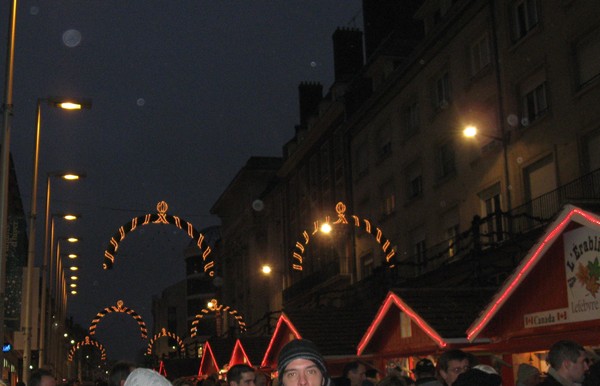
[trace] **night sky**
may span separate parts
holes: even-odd
[[[102,271],[103,254],[113,233],[134,217],[155,212],[157,203],[163,200],[169,205],[168,213],[192,222],[197,230],[219,223],[208,211],[238,171],[251,156],[281,156],[283,144],[294,136],[294,125],[299,122],[297,85],[303,81],[319,81],[327,89],[333,83],[333,53],[331,36],[337,27],[363,27],[360,0],[211,1],[197,0],[94,0],[48,1],[20,1],[17,20],[14,90],[14,115],[10,143],[26,213],[30,209],[36,99],[51,96],[71,96],[93,98],[93,109],[69,113],[43,105],[38,193],[37,264],[41,265],[46,178],[50,171],[73,170],[86,172],[87,178],[75,185],[52,179],[52,212],[77,212],[83,216],[76,224],[57,223],[56,236],[78,235],[83,241],[72,249],[63,244],[62,251],[80,253],[81,283],[78,295],[69,298],[68,311],[86,329],[96,313],[120,300],[140,314],[151,328],[151,297],[184,277],[183,250],[191,240],[174,226],[147,226],[129,234],[121,244],[112,271]],[[112,313],[99,323],[96,336],[106,348],[110,359],[131,359],[148,343],[140,339],[137,324],[130,316]],[[9,2],[2,2],[0,35],[5,53]]]

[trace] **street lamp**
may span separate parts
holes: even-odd
[[[480,133],[476,126],[470,125],[464,128],[463,133],[464,137],[472,138],[479,135],[498,141],[502,144],[503,158],[504,179],[507,210],[509,214],[512,209],[510,186],[509,170],[508,159],[508,144],[509,138],[508,133],[502,133],[502,136],[497,136],[491,135],[487,133]]]
[[[48,349],[46,355],[49,364],[58,370],[62,365],[61,357],[62,353],[62,348],[59,335],[63,329],[66,318],[66,306],[68,293],[67,290],[66,279],[67,275],[72,276],[75,271],[70,271],[66,274],[61,257],[61,250],[62,242],[67,242],[72,244],[81,241],[75,237],[57,237],[55,256],[52,248],[50,255],[50,261],[51,271],[50,277],[51,283],[50,287],[52,291],[49,298],[54,300],[53,306],[50,310],[52,317],[52,327],[48,332],[53,331],[48,339]],[[54,264],[54,275],[51,273]]]
[[[42,368],[45,363],[46,317],[47,311],[47,299],[50,295],[50,292],[47,288],[48,267],[49,259],[48,254],[49,232],[50,234],[50,244],[53,244],[54,235],[55,217],[60,217],[67,221],[73,221],[79,218],[79,215],[69,214],[55,214],[49,215],[50,207],[50,179],[51,175],[49,172],[47,180],[46,213],[45,211],[45,228],[44,249],[42,269],[41,294],[39,333],[39,349],[38,368]],[[72,180],[73,174],[60,175],[63,178]],[[48,225],[49,221],[51,224],[50,228]],[[70,176],[70,178],[64,177],[66,176]],[[51,269],[50,275],[52,275],[52,271]]]
[[[33,297],[32,291],[33,273],[33,267],[35,263],[35,224],[37,216],[37,190],[40,140],[41,122],[41,106],[44,101],[50,106],[58,108],[71,109],[91,108],[91,100],[78,100],[66,98],[48,97],[50,98],[38,98],[36,109],[36,127],[33,158],[33,165],[32,188],[30,214],[29,219],[28,252],[26,282],[24,307],[25,307],[24,333],[23,370],[23,381],[28,384],[31,358],[32,319]]]

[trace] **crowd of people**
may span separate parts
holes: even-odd
[[[392,368],[384,375],[364,361],[353,361],[346,364],[340,377],[331,378],[325,360],[314,343],[304,339],[296,339],[284,346],[279,354],[276,379],[271,379],[270,375],[243,364],[234,365],[228,370],[226,379],[220,379],[216,376],[209,376],[198,381],[190,378],[177,379],[171,382],[154,370],[146,368],[139,368],[130,363],[120,362],[112,367],[106,386],[305,386],[502,386],[502,379],[497,369],[487,364],[480,364],[473,354],[457,349],[449,350],[440,355],[435,365],[429,358],[420,359],[409,374],[398,368]],[[546,360],[549,366],[547,374],[543,374],[535,367],[525,363],[519,364],[516,374],[516,386],[600,386],[600,360],[577,342],[563,340],[556,343],[550,347]],[[40,369],[32,372],[28,386],[57,386],[56,380],[49,370]],[[0,386],[6,386],[1,380]]]

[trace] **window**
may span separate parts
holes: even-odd
[[[454,209],[444,214],[442,220],[442,224],[445,232],[444,236],[447,241],[448,245],[448,256],[451,257],[457,253],[458,247],[459,221],[458,210]]]
[[[478,194],[481,201],[481,215],[484,221],[481,225],[480,233],[487,236],[487,239],[491,241],[499,241],[503,240],[503,228],[502,216],[499,214],[501,210],[501,204],[500,183],[496,183],[491,187]]]
[[[545,71],[542,69],[536,72],[523,81],[519,86],[522,112],[521,126],[527,126],[534,122],[546,114],[549,108],[549,104],[547,90],[547,85]]]
[[[591,172],[600,169],[600,152],[596,151],[600,148],[600,128],[588,134],[583,137],[581,142],[583,151],[583,157],[587,172]]]
[[[546,200],[537,199],[543,195],[557,189],[556,167],[552,155],[548,155],[542,159],[533,163],[524,169],[525,185],[525,191],[528,199],[532,200],[529,205],[530,215],[537,217],[546,218],[552,215],[551,211],[548,206]]]
[[[454,148],[452,142],[446,142],[438,147],[437,152],[437,179],[443,179],[455,173],[455,155]]]
[[[543,82],[525,94],[523,101],[524,117],[524,125],[530,124],[540,118],[546,113],[548,109],[548,105],[546,95],[546,82]]]
[[[538,11],[537,0],[520,0],[515,3],[514,8],[514,36],[515,40],[519,40],[527,35],[538,23]]]
[[[600,76],[600,60],[597,59],[600,57],[600,30],[595,30],[576,43],[575,48],[575,57],[577,72],[577,84],[580,89]]]
[[[421,165],[418,163],[414,163],[408,167],[406,171],[407,183],[407,193],[408,201],[418,197],[422,195],[423,191],[422,172]]]
[[[450,90],[449,75],[447,71],[444,71],[439,77],[435,79],[435,100],[435,107],[439,109],[443,109],[447,108],[450,101]]]
[[[412,102],[405,106],[402,110],[401,114],[402,132],[405,139],[409,138],[415,134],[419,131],[419,108],[417,102]]]
[[[392,214],[395,210],[395,190],[392,182],[387,182],[389,183],[384,184],[380,189],[382,193],[382,214],[384,218]]]
[[[480,71],[486,67],[491,63],[490,54],[490,47],[488,35],[484,34],[471,45],[470,51],[471,71],[471,75],[477,75]]]

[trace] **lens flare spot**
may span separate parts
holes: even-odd
[[[68,47],[72,48],[77,46],[80,44],[82,37],[81,33],[77,30],[73,29],[68,29],[70,30],[65,31],[62,36],[63,43]]]

